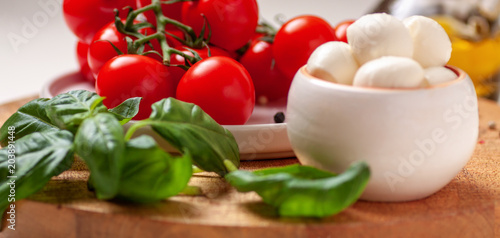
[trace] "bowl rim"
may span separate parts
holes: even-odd
[[[457,76],[457,78],[451,81],[439,84],[426,87],[412,88],[393,88],[371,87],[358,87],[350,85],[341,84],[321,79],[313,76],[308,73],[306,69],[306,65],[303,65],[296,74],[303,74],[308,81],[319,86],[339,90],[346,90],[356,92],[362,92],[385,93],[400,93],[404,92],[406,93],[411,92],[426,91],[435,89],[444,88],[457,84],[463,81],[468,77],[465,71],[457,67],[449,65],[443,66],[454,72]]]

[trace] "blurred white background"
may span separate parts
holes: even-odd
[[[62,14],[62,0],[18,0],[12,1],[0,0],[0,104],[27,96],[38,94],[43,86],[51,80],[67,73],[73,72],[78,70],[75,53],[76,39],[65,25]],[[379,0],[352,0],[348,1],[334,0],[258,0],[261,15],[272,23],[275,15],[280,13],[288,19],[298,15],[313,14],[321,16],[334,25],[345,19],[357,18],[373,9]]]

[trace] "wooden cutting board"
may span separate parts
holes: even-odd
[[[21,237],[25,238],[58,237],[78,238],[83,237],[196,237],[200,238],[225,237],[281,237],[285,238],[292,237],[432,237],[500,237],[500,212],[498,191],[500,182],[500,137],[498,129],[488,129],[488,122],[495,121],[500,126],[500,108],[496,103],[481,99],[479,103],[480,121],[480,133],[475,153],[463,171],[449,184],[437,193],[427,198],[417,201],[398,203],[383,203],[359,201],[349,208],[337,215],[321,219],[300,219],[280,218],[271,207],[263,203],[255,193],[238,193],[222,179],[211,173],[204,173],[193,177],[191,184],[201,187],[206,196],[176,196],[160,203],[148,205],[140,205],[121,203],[117,201],[101,201],[96,199],[93,193],[87,190],[86,181],[89,175],[83,163],[77,161],[71,170],[56,177],[42,190],[29,198],[16,203],[16,230],[12,231],[4,226],[0,237]],[[241,164],[243,169],[253,169],[297,163],[295,158],[277,160],[248,161]],[[0,106],[0,125],[4,122],[16,109],[32,98],[28,98]]]

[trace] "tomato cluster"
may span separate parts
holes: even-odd
[[[244,124],[252,113],[256,101],[261,104],[285,98],[294,75],[301,66],[305,65],[310,54],[321,44],[343,38],[326,21],[316,16],[301,16],[290,20],[277,31],[265,24],[258,24],[259,14],[256,0],[202,0],[161,2],[157,0],[119,0],[115,1],[99,0],[82,1],[76,0],[64,0],[63,7],[64,16],[67,24],[79,40],[77,50],[82,76],[95,83],[97,93],[106,98],[104,104],[110,108],[130,97],[142,97],[140,112],[134,119],[143,119],[148,117],[151,112],[151,104],[160,99],[170,97],[197,104],[220,124]],[[264,26],[268,30],[262,31]]]

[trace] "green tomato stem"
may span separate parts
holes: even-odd
[[[171,24],[175,26],[183,31],[188,34],[189,38],[190,36],[192,41],[193,40],[197,38],[196,34],[193,29],[193,28],[173,19],[172,19],[162,15],[158,17],[157,20],[160,24],[157,25],[161,25],[165,26],[167,24]]]
[[[173,48],[170,48],[169,50],[169,54],[176,54],[180,55],[186,59],[190,62],[194,64],[195,63],[198,61],[195,57],[188,55],[181,51]]]
[[[143,35],[136,31],[132,30],[128,30],[125,26],[121,20],[121,19],[118,14],[118,11],[119,10],[115,9],[115,26],[117,30],[121,33],[128,35],[133,36],[137,38],[141,38],[144,37]],[[132,22],[134,19],[135,18],[132,18]],[[128,16],[127,19],[129,18]]]
[[[197,1],[199,0],[166,0],[161,2],[163,3],[161,4],[171,4],[181,2],[187,2],[194,1],[192,2]]]
[[[134,47],[138,47],[143,44],[147,43],[147,42],[152,40],[155,39],[159,39],[161,37],[161,33],[158,33],[157,31],[157,33],[147,36],[141,38],[134,41]]]
[[[170,4],[178,2],[192,1],[194,0],[172,0],[166,1],[156,0],[152,0],[151,4],[145,6],[136,10],[130,11],[124,24],[120,19],[118,10],[115,8],[115,24],[119,32],[137,38],[131,45],[128,53],[133,53],[142,52],[141,47],[156,38],[159,42],[161,47],[161,53],[163,56],[163,64],[170,65],[171,55],[174,54],[178,54],[182,56],[192,64],[196,63],[199,59],[199,57],[192,57],[178,50],[176,50],[170,47],[167,41],[166,34],[166,24],[171,24],[183,31],[187,40],[183,41],[185,43],[190,47],[200,48],[207,43],[199,41],[203,39],[203,36],[198,37],[194,31],[193,28],[173,19],[164,16],[162,10],[162,4]],[[139,14],[146,12],[147,11],[153,11],[157,22],[156,33],[146,36],[138,32],[139,29],[145,27],[149,27],[145,22],[134,24],[134,21]],[[183,68],[189,68],[188,64]]]
[[[144,12],[151,10],[153,10],[159,6],[152,4],[149,5],[145,6],[136,10],[130,12],[130,13],[127,17],[125,24],[125,29],[127,30],[131,28],[135,19],[136,19],[138,15]],[[161,6],[160,7],[161,9]]]
[[[163,36],[159,38],[160,43],[162,51],[163,57],[163,64],[169,65],[171,57],[169,52],[170,52],[172,48],[168,45],[165,35],[163,35]]]
[[[161,5],[161,1],[159,0],[152,0],[152,1],[151,5],[155,5],[153,9],[157,20],[157,33],[159,33],[162,35],[159,35],[158,40],[159,40],[162,51],[163,57],[163,63],[168,65],[170,62],[170,56],[169,51],[170,47],[166,39],[165,32],[165,24],[162,24],[160,20],[163,16],[164,17],[162,12]]]

